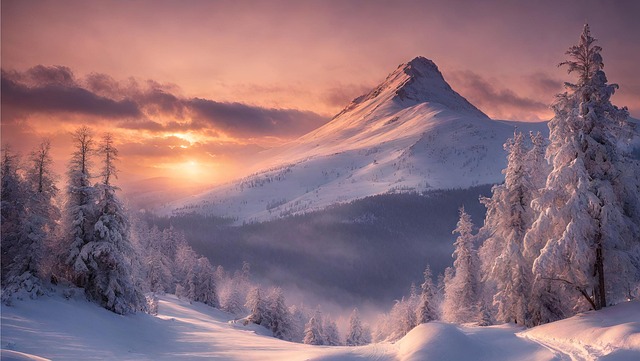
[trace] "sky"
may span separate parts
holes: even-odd
[[[1,143],[25,155],[45,137],[51,139],[56,169],[61,175],[72,151],[70,133],[81,125],[90,126],[98,142],[104,131],[113,133],[120,151],[120,182],[127,184],[151,177],[170,177],[178,186],[193,182],[210,184],[227,181],[246,172],[246,164],[263,149],[281,145],[322,125],[354,99],[377,85],[400,64],[422,55],[434,61],[453,88],[494,119],[537,121],[552,118],[549,105],[564,83],[574,79],[558,66],[569,46],[577,43],[583,24],[588,21],[593,35],[599,40],[609,81],[621,85],[612,102],[628,107],[632,116],[640,119],[640,20],[640,0],[448,1],[384,1],[368,0],[286,1],[165,1],[161,0],[77,1],[1,0]]]

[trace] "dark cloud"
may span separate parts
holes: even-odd
[[[67,112],[91,115],[107,118],[124,118],[141,116],[141,112],[136,103],[130,100],[117,101],[97,95],[81,87],[64,85],[55,83],[30,87],[12,80],[2,72],[1,82],[2,102],[2,107],[13,107],[28,112],[37,112],[46,113]]]
[[[139,101],[143,104],[145,104],[145,109],[153,115],[170,114],[180,119],[184,118],[185,105],[183,100],[178,98],[178,97],[161,89],[153,89],[139,96]]]
[[[114,79],[108,75],[99,73],[91,73],[85,77],[84,82],[87,89],[99,95],[112,98],[116,98],[118,94],[122,94],[123,90],[121,88],[119,83]]]
[[[344,107],[348,105],[351,101],[360,96],[369,92],[376,85],[357,85],[351,84],[349,85],[337,86],[328,90],[322,98],[323,101],[328,105],[334,107]]]
[[[548,105],[533,99],[521,97],[509,89],[498,89],[488,81],[477,74],[470,71],[456,73],[455,77],[462,83],[471,98],[472,97],[483,104],[489,103],[496,105],[515,107],[525,110],[537,110],[546,109]]]
[[[481,109],[491,109],[492,111],[490,115],[495,118],[518,119],[537,119],[539,113],[544,112],[548,110],[548,104],[539,100],[520,96],[510,89],[500,88],[481,76],[471,71],[459,71],[448,74],[448,77],[456,89],[473,104],[477,106]],[[552,85],[548,79],[540,78],[536,86],[548,88]],[[556,94],[551,92],[550,95]]]
[[[290,136],[303,134],[314,129],[327,122],[328,119],[315,113],[288,109],[277,109],[257,107],[239,103],[227,103],[198,98],[194,98],[187,102],[189,108],[194,111],[198,120],[207,122],[223,131],[243,136],[257,136],[261,135]]]
[[[120,120],[116,125],[126,129],[146,130],[151,132],[168,131],[206,131],[210,133],[220,131],[236,137],[259,137],[264,136],[291,137],[300,135],[312,130],[325,123],[328,119],[315,113],[290,109],[280,109],[266,108],[238,103],[230,103],[198,98],[187,99],[177,94],[179,90],[176,86],[163,84],[150,80],[141,84],[133,78],[122,84],[106,74],[92,73],[82,79],[76,79],[69,68],[60,66],[48,67],[40,65],[23,72],[9,71],[2,70],[2,106],[12,110],[18,109],[24,113],[76,113],[82,115],[91,115],[103,118]],[[5,114],[15,114],[10,111]]]
[[[67,86],[70,87],[76,86],[74,75],[70,68],[63,66],[48,66],[38,65],[26,71],[26,78],[33,84],[38,86],[53,85]]]
[[[120,128],[134,130],[145,130],[155,132],[164,130],[166,128],[161,124],[151,120],[146,120],[142,121],[123,121],[116,124]]]
[[[536,73],[526,77],[525,80],[535,91],[544,94],[548,94],[550,97],[562,91],[564,82],[558,79],[550,77],[549,75],[542,73]]]

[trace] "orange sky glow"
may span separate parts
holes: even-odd
[[[640,119],[640,78],[637,65],[640,59],[640,2],[631,0],[610,2],[591,0],[517,2],[491,1],[193,1],[65,1],[3,0],[1,4],[2,117],[1,140],[26,155],[43,137],[51,138],[57,170],[62,173],[70,153],[70,132],[84,123],[94,129],[97,139],[105,130],[114,133],[120,150],[121,187],[147,178],[168,177],[183,183],[213,184],[242,175],[258,160],[260,151],[292,140],[324,124],[354,98],[370,90],[401,63],[421,54],[435,62],[453,88],[492,118],[531,121],[547,120],[553,115],[548,106],[570,76],[556,66],[569,46],[576,43],[585,18],[602,47],[608,80],[621,85],[613,103],[628,107],[632,116]]]

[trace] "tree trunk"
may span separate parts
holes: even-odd
[[[602,236],[598,235],[598,242],[596,246],[596,259],[595,270],[597,274],[598,278],[598,283],[596,291],[596,297],[595,299],[596,309],[600,309],[607,306],[606,301],[606,291],[604,275],[604,266],[602,245],[600,241]]]

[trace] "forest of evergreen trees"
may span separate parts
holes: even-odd
[[[334,320],[329,315],[323,316],[319,308],[312,312],[301,306],[287,306],[282,288],[272,288],[266,292],[251,279],[249,263],[245,262],[241,270],[229,273],[221,266],[213,267],[208,259],[196,253],[188,243],[183,233],[170,226],[161,229],[126,211],[116,192],[118,150],[111,134],[106,134],[97,142],[91,128],[82,126],[71,135],[74,148],[68,166],[67,187],[61,195],[56,185],[56,175],[52,172],[51,142],[45,139],[24,161],[8,147],[2,149],[2,303],[10,306],[14,301],[51,294],[60,286],[64,295],[82,291],[88,299],[115,313],[157,312],[157,294],[170,293],[187,300],[203,303],[237,316],[239,321],[256,323],[272,331],[274,336],[286,340],[324,345],[339,345],[348,342],[354,346],[369,343],[368,333],[355,312],[348,338],[343,342]],[[100,165],[94,172],[94,162],[100,160]]]
[[[631,152],[621,146],[631,133],[627,109],[612,105],[610,99],[618,85],[607,83],[599,47],[585,24],[579,43],[566,51],[570,59],[560,64],[579,76],[576,84],[566,83],[567,92],[558,95],[553,107],[556,116],[549,122],[550,136],[547,141],[539,134],[530,134],[530,142],[525,142],[524,135],[518,132],[505,145],[508,157],[504,183],[493,187],[491,197],[480,198],[488,210],[483,225],[474,235],[474,225],[462,207],[457,227],[453,267],[446,269],[439,279],[435,294],[428,292],[433,287],[425,280],[420,298],[413,286],[410,296],[397,302],[383,321],[375,339],[397,340],[419,323],[438,318],[448,322],[487,324],[510,322],[529,327],[565,318],[590,309],[594,310],[639,297],[640,287],[640,163]],[[434,306],[434,317],[425,319],[417,316]],[[433,297],[427,308],[424,303],[425,293]]]
[[[159,228],[128,213],[116,193],[118,151],[111,133],[97,139],[90,127],[80,127],[71,136],[74,150],[69,159],[64,190],[57,189],[57,177],[52,170],[51,143],[45,139],[24,159],[7,147],[3,147],[1,168],[2,300],[8,306],[17,299],[34,298],[54,291],[58,287],[81,292],[90,300],[115,313],[154,312],[157,306],[154,294],[171,293],[188,300],[200,302],[236,315],[239,321],[265,326],[277,338],[317,345],[362,345],[375,340],[397,340],[419,324],[441,319],[447,322],[487,324],[509,322],[529,327],[561,319],[589,309],[599,309],[638,296],[640,280],[640,162],[620,146],[630,133],[627,110],[610,104],[616,85],[607,83],[599,48],[586,25],[578,43],[567,51],[570,60],[560,64],[579,77],[575,84],[566,83],[567,91],[559,95],[553,105],[555,116],[549,123],[549,140],[536,133],[526,136],[518,132],[504,145],[508,155],[504,184],[494,185],[491,196],[479,200],[488,209],[482,226],[477,230],[465,209],[461,207],[457,226],[453,265],[435,279],[427,264],[422,285],[415,286],[371,327],[363,323],[357,308],[352,311],[344,340],[339,334],[335,320],[320,310],[287,305],[282,288],[264,289],[251,279],[250,264],[245,262],[241,270],[229,272],[193,250],[182,233],[170,226]]]

